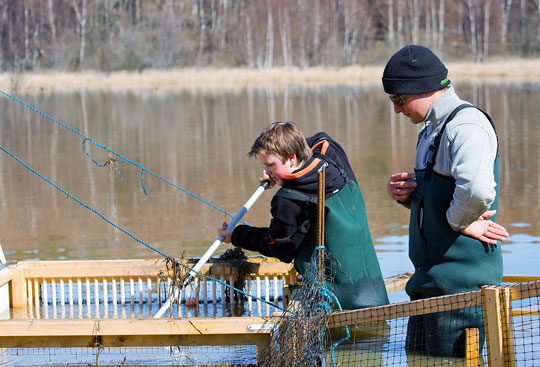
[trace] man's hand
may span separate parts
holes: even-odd
[[[406,202],[410,201],[410,196],[414,190],[417,185],[415,181],[415,173],[401,172],[392,174],[387,184],[387,190],[390,197],[395,200],[402,202]]]
[[[509,234],[504,227],[486,218],[492,217],[497,212],[494,210],[489,210],[482,214],[479,219],[472,223],[467,227],[460,231],[468,236],[490,244],[495,244],[499,241],[504,241],[509,235]]]

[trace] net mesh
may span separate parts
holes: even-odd
[[[540,358],[540,281],[529,281],[505,286],[499,291],[501,330],[502,338],[502,346],[505,366],[538,366]],[[488,329],[492,326],[489,324]]]
[[[155,347],[81,348],[10,348],[0,349],[0,365],[5,366],[109,366],[256,366],[256,346],[246,346],[177,346]]]
[[[301,279],[291,290],[291,298],[287,310],[270,322],[272,330],[270,345],[262,352],[258,365],[263,367],[286,366],[324,366],[327,357],[324,352],[328,345],[333,340],[326,335],[326,324],[334,306],[339,307],[336,300],[326,285],[334,279],[334,275],[330,269],[335,269],[331,266],[326,266],[325,271],[319,267],[320,251],[315,251],[311,259],[311,263]],[[334,262],[328,252],[323,250],[325,263]],[[346,326],[343,330],[344,335],[338,339],[346,339],[348,332]]]
[[[504,287],[489,286],[477,291],[412,301],[393,303],[389,305],[356,310],[341,311],[337,302],[328,288],[335,275],[330,272],[337,266],[327,266],[321,271],[316,251],[309,268],[298,282],[287,286],[284,293],[272,291],[272,286],[267,288],[270,302],[286,308],[284,312],[267,304],[262,304],[263,311],[239,312],[244,316],[264,314],[266,323],[259,329],[261,333],[270,333],[268,345],[261,351],[261,344],[249,339],[244,345],[192,346],[147,346],[114,348],[100,346],[97,342],[90,348],[0,348],[0,366],[52,365],[94,365],[98,366],[119,365],[162,365],[309,366],[482,366],[501,365],[501,360],[507,366],[536,366],[540,357],[540,280],[522,282],[522,277],[506,278]],[[228,289],[216,296],[220,299],[216,306],[230,310],[217,316],[233,315],[232,306],[248,308],[246,295]],[[250,293],[256,286],[239,274],[226,280]],[[204,300],[199,300],[192,312],[203,318],[207,316]],[[328,253],[324,252],[324,265],[335,263]],[[135,301],[135,306],[125,305],[131,309],[142,307]],[[78,292],[73,292],[76,307]],[[391,283],[387,282],[388,290],[392,291]],[[221,339],[232,344],[233,340]],[[50,284],[47,295],[51,296]]]

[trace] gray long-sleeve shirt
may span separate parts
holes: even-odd
[[[465,228],[480,217],[492,204],[496,196],[493,166],[497,153],[497,137],[489,121],[482,112],[475,108],[466,108],[457,113],[451,122],[447,126],[442,136],[439,149],[434,167],[434,171],[442,175],[455,178],[456,188],[453,195],[453,199],[446,213],[447,220],[453,230],[459,231]],[[446,119],[455,108],[464,103],[469,103],[459,99],[452,86],[432,105],[425,118],[425,127],[420,131],[415,161],[415,169],[425,169],[427,162],[427,151]]]

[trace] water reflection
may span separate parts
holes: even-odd
[[[261,166],[246,155],[254,138],[267,123],[277,120],[294,120],[307,135],[324,130],[342,144],[348,153],[366,201],[370,225],[385,276],[411,270],[407,254],[408,211],[392,202],[386,194],[386,182],[391,171],[412,169],[417,128],[395,113],[380,88],[351,87],[302,88],[294,87],[274,89],[258,88],[213,92],[191,91],[144,91],[120,93],[86,92],[63,94],[20,96],[27,103],[183,188],[234,214],[256,188]],[[216,229],[226,217],[211,207],[146,173],[143,181],[148,197],[142,192],[140,168],[117,161],[116,166],[97,167],[85,154],[82,148],[83,138],[21,105],[3,97],[0,101],[0,144],[58,185],[156,249],[171,256],[194,256],[202,254],[216,235]],[[5,154],[0,157],[0,196],[0,240],[9,260],[44,259],[152,258],[159,256],[130,238],[46,183]],[[531,257],[537,244],[539,217],[540,126],[534,119],[540,107],[540,86],[525,84],[477,84],[456,84],[459,95],[480,106],[493,117],[498,131],[501,156],[501,199],[499,220],[513,234],[504,246],[507,272],[533,273],[535,268],[523,269],[513,258]],[[267,225],[269,218],[269,202],[273,191],[264,195],[244,218],[252,225]],[[110,158],[109,153],[87,142],[87,152],[102,165]]]

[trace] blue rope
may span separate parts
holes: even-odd
[[[327,301],[323,303],[317,303],[318,308],[322,310],[327,315],[332,312],[331,301],[333,300],[336,304],[339,310],[339,311],[343,311],[342,307],[336,295],[326,286],[326,283],[323,279],[323,283],[319,282],[317,274],[313,274],[313,278],[315,279],[315,283],[318,285],[317,289]],[[345,326],[346,335],[336,342],[332,346],[330,353],[332,364],[335,367],[336,365],[334,356],[334,352],[338,345],[344,341],[350,339],[350,332],[348,326]],[[314,273],[318,270],[315,265],[317,262],[318,250],[323,250],[326,254],[326,247],[323,245],[315,248],[314,252],[312,268]],[[327,331],[325,329],[324,333]]]
[[[183,188],[155,173],[147,169],[137,162],[134,162],[120,154],[88,137],[76,130],[59,121],[11,95],[1,90],[0,93],[7,97],[28,108],[71,132],[76,134],[83,138],[83,149],[87,156],[91,159],[93,163],[100,167],[104,167],[107,163],[101,165],[88,154],[85,147],[86,141],[89,141],[98,147],[122,159],[117,161],[119,162],[131,164],[139,168],[141,172],[140,177],[140,185],[146,197],[148,195],[144,185],[144,171],[198,200],[209,206],[234,219],[234,215],[224,210]],[[240,222],[248,226],[249,224],[240,219]]]
[[[87,140],[88,139],[85,139],[82,144],[83,150],[85,153],[94,164],[99,167],[105,167],[111,164],[113,165],[117,173],[120,177],[121,181],[123,181],[123,177],[118,168],[116,164],[116,162],[127,163],[126,161],[119,161],[115,159],[111,158],[104,163],[102,164],[99,163],[87,152],[85,144]]]
[[[59,186],[31,167],[0,144],[0,149],[10,156],[27,169],[48,183],[71,199],[78,203],[80,205],[97,215],[106,222],[119,230],[146,247],[166,258],[171,258],[164,253],[153,247],[118,225],[110,220],[97,210],[86,204]],[[195,271],[199,275],[205,278],[216,282],[254,299],[270,305],[284,312],[291,312],[259,297],[252,295],[225,282],[220,280]],[[177,261],[176,259],[173,259],[177,264],[191,271],[194,271],[190,267]]]

